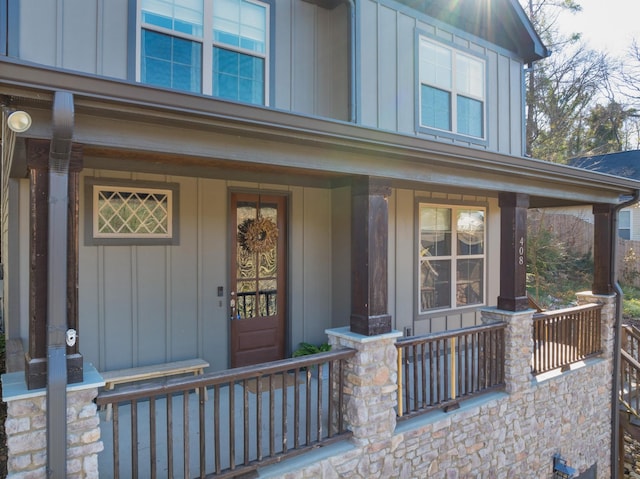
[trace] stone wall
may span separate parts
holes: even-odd
[[[47,446],[46,390],[26,391],[23,372],[3,374],[3,399],[7,404],[7,418],[5,424],[8,451],[7,478],[12,479],[43,479],[47,477]],[[77,384],[69,388],[67,394],[67,479],[81,479],[98,478],[98,453],[104,449],[100,437],[99,418],[96,404],[92,401],[97,397],[100,382],[89,384]]]
[[[552,478],[553,455],[560,454],[576,471],[583,472],[596,465],[598,478],[611,478],[611,414],[613,325],[615,314],[614,297],[580,294],[580,302],[603,302],[603,356],[573,366],[566,372],[554,371],[534,378],[530,372],[532,340],[532,310],[516,313],[488,309],[482,314],[486,322],[504,320],[508,323],[506,337],[505,392],[490,394],[462,401],[460,409],[447,413],[436,411],[397,424],[395,415],[397,370],[393,337],[358,338],[342,330],[328,331],[331,343],[336,347],[352,347],[358,351],[349,368],[355,375],[347,374],[348,401],[346,419],[353,427],[353,447],[334,454],[325,453],[324,457],[315,457],[312,452],[295,465],[260,470],[258,476],[289,479],[380,478],[439,478],[446,479],[469,478]]]

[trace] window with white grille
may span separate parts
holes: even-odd
[[[108,244],[174,244],[177,237],[175,211],[178,191],[176,184],[159,184],[163,187],[152,187],[147,183],[125,182],[103,183],[98,179],[91,179],[87,185],[88,210],[91,212],[90,233],[87,237],[89,243]]]

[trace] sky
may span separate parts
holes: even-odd
[[[582,33],[582,37],[591,48],[608,52],[615,57],[622,57],[635,37],[640,44],[640,0],[576,0],[582,7],[582,11],[575,14],[562,15],[561,22],[563,30],[567,33]]]

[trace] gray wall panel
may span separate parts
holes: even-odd
[[[293,3],[296,21],[293,27],[292,86],[292,110],[297,112],[308,113],[314,112],[316,103],[315,99],[317,59],[315,45],[316,39],[316,7],[306,2],[298,1]],[[277,82],[280,75],[276,75]]]
[[[272,88],[275,93],[274,106],[279,109],[287,110],[291,109],[292,90],[291,86],[292,64],[293,53],[292,48],[292,33],[291,29],[293,12],[292,2],[296,2],[299,0],[279,0],[276,6],[275,40],[277,47],[275,58],[274,66],[276,70],[276,81]]]
[[[128,0],[99,0],[98,13],[98,35],[97,46],[98,44],[96,74],[122,79],[127,79],[127,55],[121,52],[127,52],[129,39],[127,26],[128,22],[127,11]]]
[[[415,130],[415,109],[418,99],[415,94],[416,91],[415,86],[416,78],[414,47],[415,39],[413,35],[398,35],[398,42],[397,66],[398,70],[397,75],[398,89],[397,93],[398,117],[398,123],[397,127],[399,132],[407,134],[413,134]],[[415,20],[405,15],[400,14],[398,20],[398,32],[414,32]]]
[[[395,231],[389,233],[395,237],[396,248],[393,250],[395,258],[395,268],[393,272],[396,293],[395,304],[395,312],[394,316],[396,329],[403,331],[405,327],[413,328],[413,323],[417,300],[416,295],[417,286],[415,287],[417,281],[414,248],[415,250],[415,201],[414,192],[410,190],[394,190],[392,195],[394,202],[393,216],[395,217]]]
[[[166,323],[168,319],[166,308],[166,301],[167,293],[165,279],[167,274],[166,255],[167,246],[139,246],[134,248],[136,252],[136,293],[135,314],[137,318],[138,337],[137,346],[137,360],[148,364],[164,362],[168,360]]]
[[[97,24],[98,18],[96,1],[76,0],[61,0],[62,9],[60,13],[62,17],[62,29],[60,33],[62,37],[61,52],[61,67],[65,69],[96,73],[97,53]]]
[[[349,325],[351,310],[351,230],[351,187],[340,187],[332,190],[331,206],[332,214],[332,221],[331,225],[332,233],[331,245],[332,257],[332,277],[331,281],[332,289],[331,295],[332,299],[332,314],[330,327],[341,327]]]
[[[167,309],[171,312],[169,347],[172,360],[193,358],[198,356],[198,330],[197,315],[198,311],[197,284],[199,263],[197,237],[197,229],[198,223],[196,203],[197,197],[197,179],[181,178],[180,193],[180,244],[168,249],[169,257],[168,291],[171,302]]]
[[[138,365],[134,357],[137,334],[137,326],[134,322],[132,298],[133,286],[132,281],[132,264],[131,249],[127,247],[99,247],[102,251],[98,267],[99,280],[98,287],[98,293],[103,295],[102,303],[104,310],[99,313],[99,319],[102,323],[104,333],[102,337],[103,343],[105,362],[98,367],[108,370]],[[81,326],[84,318],[80,318]]]
[[[198,320],[201,332],[199,345],[200,355],[210,363],[212,370],[227,369],[228,357],[229,312],[228,255],[229,250],[227,224],[228,192],[224,181],[202,180],[198,180],[198,254],[199,260],[198,295],[199,301]],[[223,296],[218,298],[217,291],[218,286],[223,286]]]
[[[33,2],[20,2],[20,17],[19,40],[18,52],[21,59],[53,66],[57,66],[58,28],[57,22],[58,14],[57,2]],[[37,31],[37,35],[33,34]]]
[[[377,12],[378,4],[369,0],[365,0],[360,3],[359,10],[361,15],[359,21],[360,26],[358,41],[359,45],[357,67],[360,72],[361,83],[358,87],[359,93],[357,101],[360,109],[360,121],[364,126],[377,127],[378,121],[378,57],[378,16]]]
[[[304,272],[303,276],[304,288],[304,334],[305,340],[316,344],[327,341],[324,331],[331,326],[332,307],[331,309],[331,263],[330,259],[332,255],[331,246],[331,211],[329,207],[331,200],[331,190],[326,190],[307,188],[305,192],[304,207],[304,240],[303,244],[304,252]],[[293,344],[294,350],[298,344]],[[294,316],[293,321],[297,320]]]
[[[498,122],[493,124],[498,130],[498,138],[497,151],[504,153],[510,152],[511,136],[517,134],[520,127],[516,128],[512,128],[512,123],[510,120],[511,104],[509,95],[502,94],[508,92],[511,85],[510,76],[509,59],[502,55],[498,55],[498,62],[497,88],[498,92],[497,99],[497,117],[493,120]]]
[[[381,5],[379,9],[378,24],[379,35],[378,50],[378,76],[379,80],[378,89],[378,127],[387,130],[393,131],[397,130],[398,103],[397,98],[398,86],[397,82],[398,70],[398,33],[396,12]]]

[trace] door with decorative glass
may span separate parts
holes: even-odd
[[[230,315],[231,333],[231,367],[236,367],[283,359],[285,354],[286,270],[286,196],[240,193],[231,193],[231,230],[233,234],[231,241]]]

